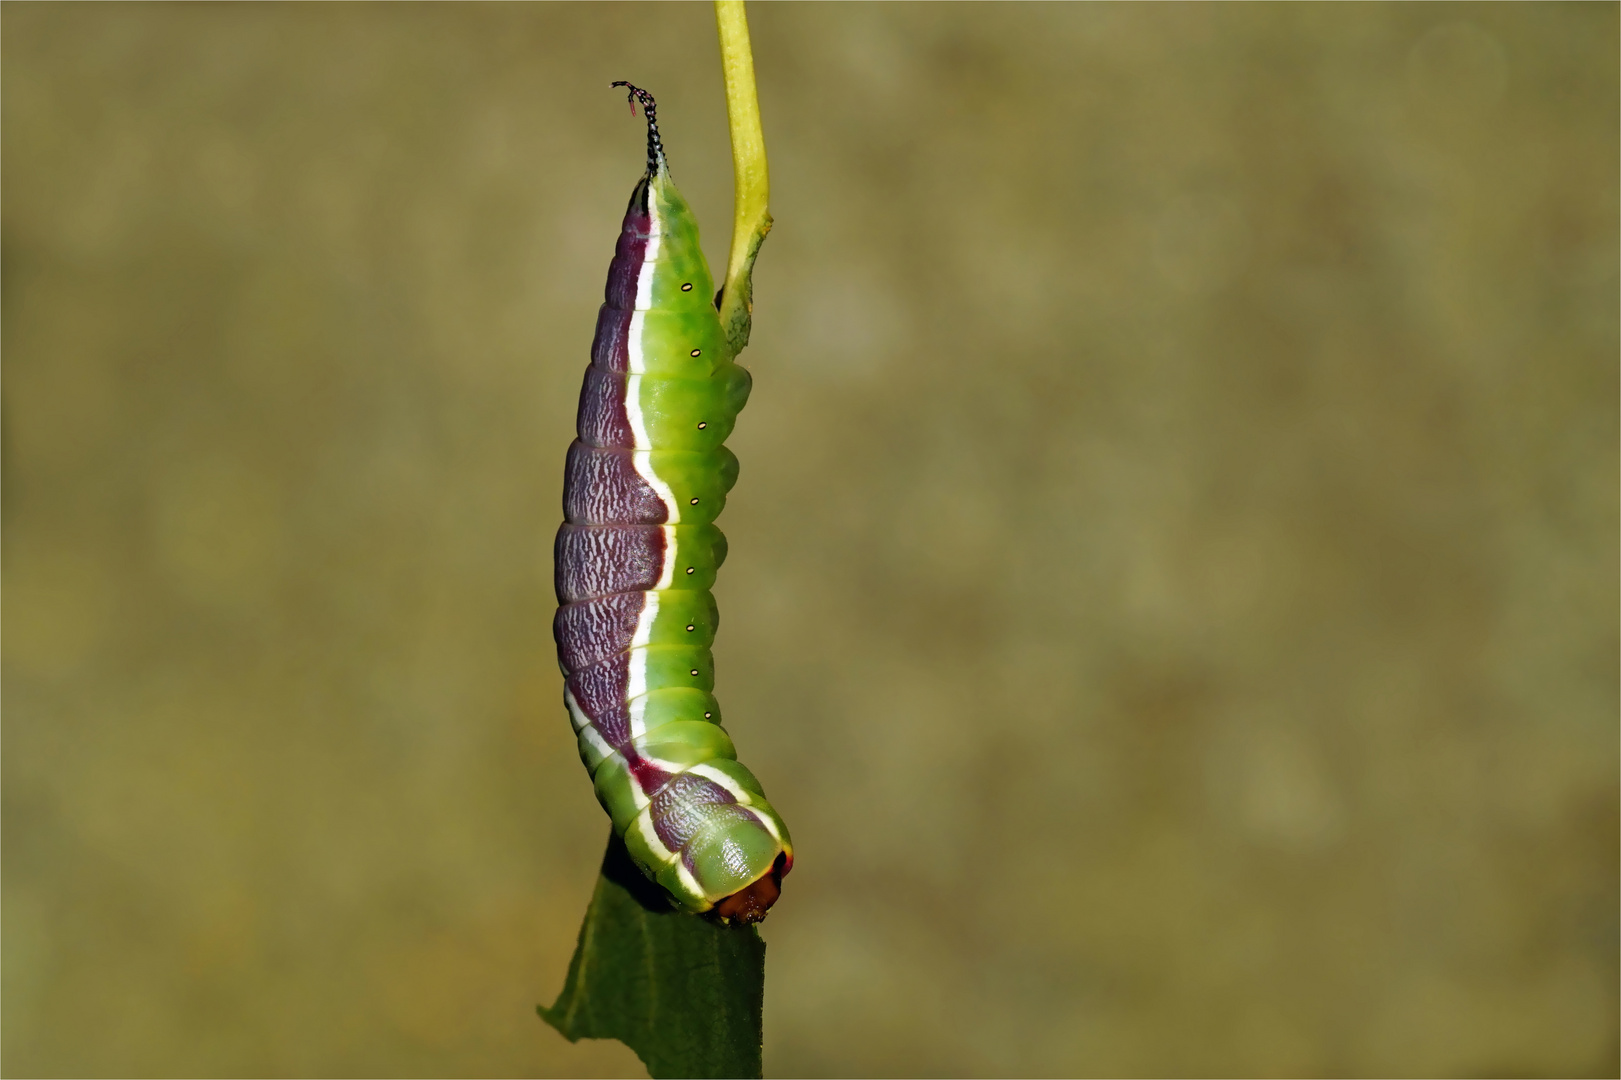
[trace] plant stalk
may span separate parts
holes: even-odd
[[[720,318],[734,355],[748,343],[752,314],[752,269],[759,249],[773,222],[768,209],[769,177],[756,88],[751,44],[743,0],[715,0],[734,167],[734,223],[726,276],[719,299]]]

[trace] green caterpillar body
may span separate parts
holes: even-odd
[[[555,545],[556,587],[560,606],[553,624],[568,708],[596,793],[635,862],[685,909],[748,922],[764,918],[794,860],[789,833],[752,773],[737,762],[714,695],[712,645],[719,616],[710,589],[728,548],[714,521],[738,475],[737,458],[723,445],[749,395],[751,377],[734,362],[712,297],[715,291],[692,213],[669,177],[651,97],[631,88],[648,117],[649,168],[633,192],[613,259],[580,400],[577,438],[569,451],[565,473],[563,523]]]

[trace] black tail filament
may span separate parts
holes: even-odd
[[[642,104],[648,128],[648,158],[647,173],[649,177],[656,175],[662,169],[667,169],[667,161],[662,144],[656,118],[656,102],[650,93],[625,81],[614,81],[612,87],[626,87],[633,116],[638,101]]]

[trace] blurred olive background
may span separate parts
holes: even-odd
[[[753,399],[732,442],[744,469],[728,513],[719,686],[734,736],[794,828],[801,861],[771,921],[765,1068],[772,1075],[1613,1075],[1617,1073],[1617,6],[757,5],[751,10],[777,222],[758,269]],[[550,550],[577,392],[623,204],[642,167],[643,127],[608,81],[628,77],[658,95],[673,167],[721,264],[730,225],[730,163],[713,19],[707,5],[8,5],[4,9],[4,1070],[11,1075],[640,1075],[618,1043],[567,1044],[532,1013],[559,990],[607,831],[565,721],[551,642]]]

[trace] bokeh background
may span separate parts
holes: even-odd
[[[753,399],[732,442],[744,471],[724,520],[733,553],[721,580],[720,692],[737,742],[793,826],[801,861],[768,924],[767,1075],[1615,1075],[1617,1071],[1618,6],[1614,5],[756,5],[751,12],[778,223],[758,264]],[[721,263],[730,221],[730,164],[713,19],[707,5],[40,5],[3,8],[4,278],[4,1071],[10,1075],[640,1075],[621,1045],[565,1042],[532,1013],[559,990],[607,830],[569,735],[550,638],[550,550],[580,377],[623,204],[641,169],[643,130],[608,81],[628,77],[658,94],[673,167]]]

